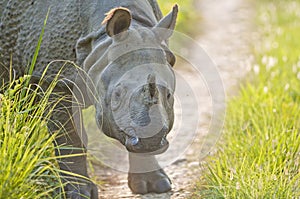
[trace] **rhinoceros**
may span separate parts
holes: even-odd
[[[168,147],[167,135],[171,129],[174,121],[173,106],[174,101],[175,77],[172,68],[175,62],[175,57],[168,48],[167,41],[175,27],[178,10],[177,4],[167,16],[163,17],[156,0],[88,0],[84,1],[32,0],[25,1],[9,0],[0,0],[0,76],[2,80],[7,81],[10,64],[12,60],[14,75],[17,77],[24,74],[33,54],[47,14],[48,18],[37,62],[32,75],[32,84],[40,79],[47,65],[54,60],[69,60],[79,65],[80,71],[70,63],[64,64],[57,61],[52,63],[47,70],[47,78],[50,79],[60,73],[61,84],[54,91],[70,96],[80,102],[81,106],[74,106],[74,102],[67,100],[61,102],[52,114],[52,122],[48,124],[50,132],[58,131],[57,123],[63,124],[64,130],[56,139],[55,144],[61,146],[73,146],[69,148],[63,148],[57,149],[56,154],[64,155],[73,154],[85,154],[87,145],[87,134],[82,126],[81,113],[82,109],[94,105],[96,110],[95,118],[100,129],[108,136],[116,139],[122,143],[129,152],[129,159],[130,167],[128,175],[128,184],[133,193],[166,192],[171,189],[171,181],[156,160],[154,155],[164,152]],[[65,190],[66,198],[98,198],[98,192],[95,184],[77,177],[80,183],[76,183],[67,176],[63,171],[62,176],[66,183]],[[86,162],[86,154],[59,159],[59,166],[63,170],[88,177]]]

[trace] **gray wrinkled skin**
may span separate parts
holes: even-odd
[[[167,47],[165,41],[171,36],[170,32],[160,28],[174,30],[177,13],[177,6],[173,7],[173,11],[164,19],[155,0],[88,0],[84,1],[78,0],[53,1],[39,0],[24,1],[10,0],[0,0],[0,74],[1,80],[7,81],[9,76],[9,67],[11,59],[13,64],[13,75],[17,77],[23,75],[32,58],[49,7],[51,7],[37,63],[33,72],[33,82],[38,81],[47,64],[54,60],[70,60],[77,64],[84,72],[80,72],[71,64],[60,62],[52,63],[47,72],[47,77],[51,80],[62,68],[61,79],[66,80],[56,88],[56,92],[61,92],[74,97],[84,104],[84,107],[74,107],[70,101],[65,101],[58,105],[58,110],[52,114],[53,123],[48,124],[51,132],[59,129],[54,123],[64,124],[65,133],[56,139],[56,144],[77,147],[71,151],[67,149],[56,151],[57,154],[65,155],[86,152],[87,138],[85,130],[81,126],[81,109],[92,105],[96,106],[96,120],[99,126],[105,134],[118,140],[131,152],[129,156],[130,168],[128,179],[129,186],[134,193],[165,192],[171,189],[170,181],[166,174],[159,166],[154,155],[166,151],[168,144],[166,137],[172,127],[174,118],[173,110],[175,82],[174,74],[171,68],[175,61],[174,57]],[[69,181],[69,176],[62,174],[67,182],[65,189],[67,198],[98,198],[98,192],[95,185],[82,179],[77,179],[82,183],[76,185]],[[61,169],[79,174],[87,177],[86,156],[59,159]],[[105,14],[117,7],[127,8],[130,12],[117,8],[103,26],[101,23],[105,19]]]

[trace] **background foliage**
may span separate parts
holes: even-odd
[[[176,28],[177,31],[180,31],[191,36],[195,36],[199,33],[200,29],[200,25],[198,26],[199,22],[201,21],[201,17],[200,14],[197,10],[196,1],[194,0],[167,0],[169,1],[163,0],[158,0],[158,2],[161,8],[164,15],[166,15],[172,9],[173,5],[177,3],[179,6],[179,13]]]

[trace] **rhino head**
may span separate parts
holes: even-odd
[[[105,53],[96,61],[88,72],[99,96],[99,100],[94,100],[94,104],[96,108],[96,120],[99,127],[107,135],[118,140],[126,147],[128,151],[136,153],[147,153],[158,154],[163,152],[167,149],[169,144],[166,137],[173,125],[174,118],[173,107],[174,101],[175,77],[172,67],[175,62],[175,57],[167,48],[165,42],[171,35],[175,26],[178,9],[176,4],[170,13],[158,22],[156,26],[152,27],[145,27],[133,20],[130,11],[125,8],[116,8],[109,12],[104,22],[109,45]]]

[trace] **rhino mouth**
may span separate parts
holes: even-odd
[[[126,135],[125,145],[126,149],[130,152],[137,153],[146,153],[150,155],[155,155],[163,153],[168,149],[169,145],[169,143],[165,134],[161,139],[153,138],[141,138],[133,137],[129,135]]]

